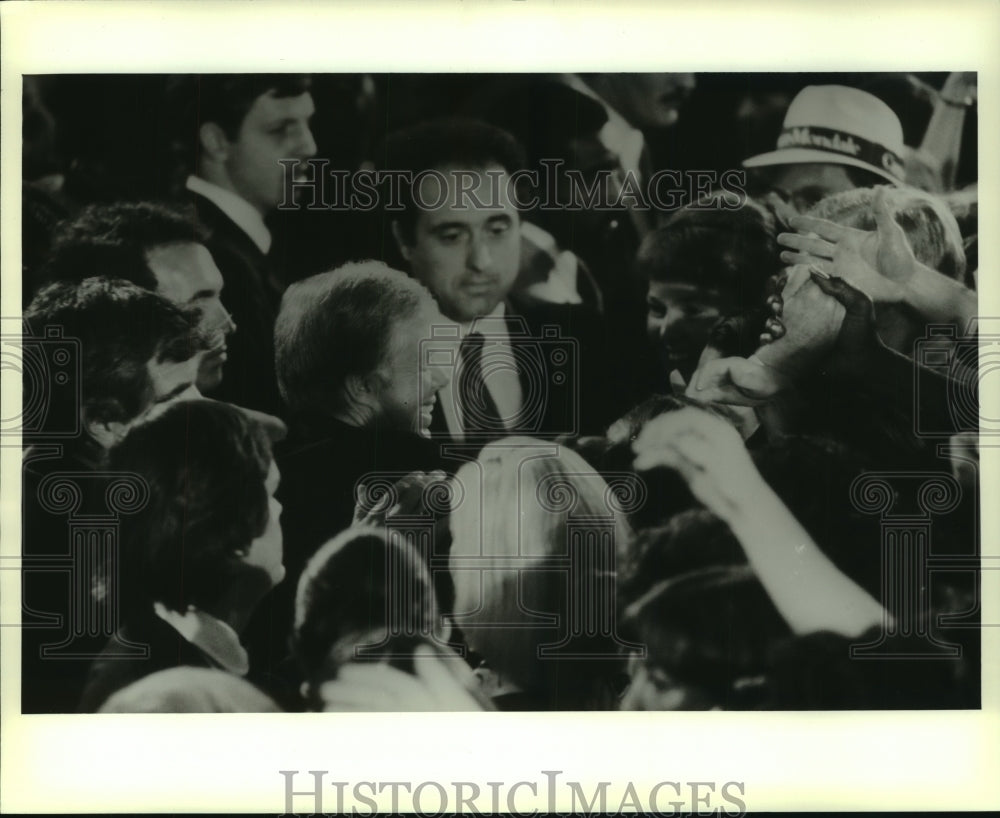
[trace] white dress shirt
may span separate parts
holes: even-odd
[[[186,181],[186,189],[203,196],[214,204],[241,229],[246,233],[263,254],[267,254],[271,246],[272,236],[259,211],[243,198],[232,192],[194,175],[189,175]]]
[[[480,332],[486,338],[482,349],[482,359],[516,360],[513,354],[505,318],[505,304],[501,301],[488,316],[480,317],[468,324],[458,324],[459,340],[464,339],[473,330]],[[523,393],[519,374],[514,367],[501,367],[494,370],[492,366],[484,382],[508,431],[515,431],[507,420],[516,418],[521,411],[523,400]],[[449,432],[454,439],[464,439],[464,430],[456,406],[455,381],[453,376],[448,384],[441,389],[438,396]]]

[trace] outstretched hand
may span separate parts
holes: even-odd
[[[692,492],[703,504],[723,519],[730,520],[752,508],[754,494],[764,485],[738,431],[726,421],[700,409],[691,407],[657,416],[646,424],[633,444],[635,470],[642,471],[662,467],[674,468],[684,478]]]
[[[757,406],[767,403],[790,387],[791,382],[777,370],[765,365],[755,355],[748,359],[737,357],[719,357],[703,358],[685,391],[686,395],[705,402],[713,402],[739,406]]]
[[[778,234],[778,242],[792,250],[782,252],[781,257],[786,263],[813,265],[829,276],[841,278],[863,292],[877,303],[898,303],[905,300],[906,286],[916,272],[918,263],[902,228],[895,220],[889,205],[885,187],[877,189],[873,204],[877,231],[866,231],[840,225],[823,219],[802,215],[793,216],[790,223],[799,232]]]

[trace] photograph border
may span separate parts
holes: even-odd
[[[308,770],[328,770],[328,782],[438,782],[453,790],[453,782],[535,782],[517,797],[518,811],[571,808],[567,789],[548,801],[545,770],[593,787],[609,780],[608,803],[616,806],[630,783],[640,795],[661,782],[741,783],[748,811],[1000,809],[1000,570],[982,571],[983,690],[981,711],[766,713],[327,714],[92,716],[20,715],[19,605],[20,448],[5,440],[2,456],[2,552],[0,556],[0,808],[4,812],[285,812],[285,771],[299,771],[306,789]],[[517,72],[549,70],[714,71],[977,70],[979,77],[980,223],[1000,225],[1000,3],[875,2],[830,4],[717,2],[580,4],[527,0],[351,3],[139,2],[120,0],[112,3],[0,3],[2,162],[0,181],[2,288],[0,311],[6,322],[20,315],[20,131],[22,75],[40,73],[276,71],[339,72]],[[982,497],[989,498],[1000,484],[1000,445],[985,439],[981,448]],[[995,503],[983,502],[982,555],[1000,558],[1000,518]],[[980,315],[1000,317],[1000,279],[980,279]],[[981,382],[982,417],[1000,418],[997,375]],[[4,371],[3,418],[20,412],[20,381]],[[979,252],[981,268],[1000,269],[997,233],[986,232]],[[389,809],[389,792],[374,795],[381,809]],[[313,812],[307,797],[296,802],[298,811]],[[337,806],[331,786],[326,810]]]

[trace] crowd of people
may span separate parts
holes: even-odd
[[[24,363],[22,702],[23,712],[974,708],[979,706],[976,75],[942,75],[232,75],[26,77],[24,89],[23,279]],[[95,117],[88,101],[105,100],[112,115]]]

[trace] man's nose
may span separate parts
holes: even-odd
[[[237,330],[237,326],[231,314],[223,307],[224,321],[223,327],[227,336],[232,334]]]
[[[468,266],[472,269],[478,271],[487,271],[492,263],[492,254],[485,239],[481,237],[473,239],[469,249],[468,260]]]
[[[663,316],[649,316],[647,319],[647,330],[651,336],[656,338],[661,341],[665,341],[680,317],[677,312],[668,310]]]
[[[206,323],[211,331],[223,333],[228,336],[236,331],[236,325],[231,315],[221,302],[218,302],[206,311]]]
[[[317,151],[317,146],[310,128],[306,126],[303,131],[297,152],[300,159],[307,159],[316,155]]]
[[[438,391],[448,384],[451,379],[451,374],[445,367],[431,367],[430,371],[432,387],[434,392]]]
[[[666,313],[660,321],[659,332],[661,339],[666,339],[670,334],[672,330],[681,320],[682,314],[676,310],[668,309]]]
[[[665,316],[658,320],[656,327],[656,333],[660,340],[664,339],[667,333],[668,323],[666,316]]]

